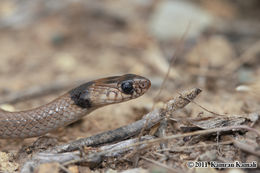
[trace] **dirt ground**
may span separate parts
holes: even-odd
[[[199,0],[186,2],[206,11],[213,19],[194,35],[188,34],[193,32],[193,21],[188,22],[180,34],[163,37],[150,32],[152,16],[157,15],[159,7],[166,1],[161,0],[128,2],[124,1],[77,1],[67,0],[63,2],[37,0],[33,4],[31,0],[15,1],[2,0],[0,4],[0,105],[3,109],[11,111],[27,110],[47,103],[80,83],[103,77],[132,73],[147,77],[153,82],[150,90],[140,98],[123,103],[108,106],[97,110],[77,122],[46,135],[57,140],[59,144],[90,136],[125,125],[141,119],[144,114],[151,111],[155,107],[164,107],[164,103],[186,89],[199,88],[203,91],[195,100],[197,104],[191,103],[184,108],[173,114],[167,122],[166,136],[194,131],[191,126],[202,130],[221,127],[230,125],[230,119],[226,120],[226,125],[213,125],[207,129],[194,122],[188,125],[182,122],[187,120],[206,117],[215,118],[220,117],[224,119],[231,116],[243,117],[245,121],[240,122],[235,117],[233,125],[246,125],[259,132],[260,128],[258,118],[260,111],[260,31],[259,12],[260,4],[257,0],[253,1],[213,1]],[[83,164],[74,164],[68,165],[66,170],[61,170],[57,164],[40,166],[37,171],[68,172],[117,172],[125,170],[143,172],[171,172],[175,169],[190,172],[260,172],[259,167],[255,169],[216,169],[212,168],[202,169],[197,168],[189,169],[186,165],[186,161],[205,161],[234,162],[234,161],[249,162],[255,161],[260,165],[259,138],[252,131],[243,131],[237,132],[230,132],[226,134],[221,134],[217,140],[216,133],[206,136],[194,138],[182,138],[170,140],[166,148],[189,146],[195,146],[191,149],[170,151],[166,153],[159,151],[160,145],[156,144],[142,151],[136,165],[133,156],[126,156],[121,160],[117,158],[109,158],[100,165],[92,169]],[[19,172],[22,166],[17,156],[22,149],[32,145],[38,138],[28,139],[0,139],[0,170],[4,172]],[[221,144],[223,142],[238,139],[251,148],[258,149],[253,152],[247,151],[235,143]],[[37,94],[25,95],[36,88],[40,90]],[[166,76],[168,81],[162,85]],[[205,147],[195,147],[201,144]],[[170,23],[176,25],[174,20]],[[169,65],[171,69],[168,75]]]

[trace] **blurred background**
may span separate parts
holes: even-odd
[[[102,77],[132,73],[148,77],[152,82],[152,89],[141,98],[121,105],[113,105],[94,112],[78,124],[54,133],[64,141],[91,135],[95,133],[127,124],[140,118],[143,114],[151,109],[162,82],[170,65],[171,67],[167,82],[160,95],[156,97],[156,103],[167,100],[180,91],[188,88],[197,87],[204,91],[196,101],[210,110],[223,114],[239,114],[259,111],[260,95],[260,10],[260,0],[254,0],[247,1],[241,0],[178,0],[138,0],[126,1],[104,0],[100,1],[90,0],[1,0],[0,9],[0,102],[3,108],[10,110],[22,110],[38,106],[48,102],[79,83]],[[202,110],[195,106],[189,106],[182,115],[196,117]],[[1,141],[0,146],[2,150],[14,149],[21,143],[12,141],[7,145],[6,141]],[[31,143],[34,139],[23,140],[22,144]]]

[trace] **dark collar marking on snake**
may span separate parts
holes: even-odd
[[[94,82],[92,82],[92,81],[81,85],[80,86],[75,88],[70,91],[69,91],[71,98],[75,103],[77,105],[83,108],[91,108],[91,102],[89,98],[88,100],[88,95],[89,93],[87,89],[85,88],[87,88],[93,84]]]

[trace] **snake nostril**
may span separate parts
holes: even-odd
[[[142,84],[141,82],[141,88],[143,88],[143,89],[147,87],[147,83],[143,82]]]

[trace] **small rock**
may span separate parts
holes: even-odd
[[[10,111],[11,112],[15,111],[15,109],[12,105],[8,104],[2,104],[1,106],[0,104],[0,108],[6,111]]]
[[[190,23],[190,28],[186,36],[187,39],[194,38],[200,35],[203,30],[204,30],[213,23],[213,17],[208,13],[202,9],[191,2],[183,1],[163,0],[165,1],[160,1],[151,17],[150,21],[149,28],[150,33],[160,40],[164,41],[168,41],[174,38],[178,38],[182,37],[182,36]]]
[[[199,66],[203,66],[215,68],[220,68],[226,65],[227,62],[231,62],[231,61],[235,56],[234,50],[228,40],[221,36],[213,36],[207,39],[203,39],[195,45],[192,49],[187,55],[187,62],[192,65]]]
[[[238,71],[238,81],[241,83],[246,83],[253,82],[255,80],[254,75],[253,69],[249,68],[241,67]]]
[[[4,152],[0,152],[0,172],[15,172],[15,170],[18,170],[19,164],[16,163],[10,160],[13,160],[12,155]]]
[[[216,159],[217,154],[217,150],[212,150],[208,151],[203,154],[199,157],[199,160],[204,161],[215,161]]]
[[[55,58],[55,64],[58,68],[59,69],[66,72],[69,72],[74,70],[77,64],[77,63],[75,59],[72,55],[65,53],[59,53],[61,54],[57,54],[54,58]]]
[[[105,172],[108,173],[117,173],[118,171],[111,169],[109,169]]]

